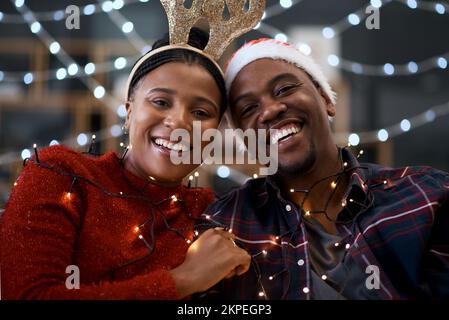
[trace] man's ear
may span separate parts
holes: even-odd
[[[321,87],[318,87],[318,90],[323,100],[326,105],[326,109],[329,117],[334,117],[336,114],[336,108],[335,103],[334,105],[328,96],[327,96]]]

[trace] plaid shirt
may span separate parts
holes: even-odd
[[[382,299],[449,298],[449,174],[429,167],[409,167],[398,169],[387,168],[372,164],[359,164],[356,158],[345,149],[342,155],[347,163],[350,176],[349,186],[346,193],[347,205],[340,215],[350,212],[358,212],[348,224],[337,224],[338,233],[343,239],[342,244],[368,278],[373,272],[367,266],[379,267],[379,284],[376,295]],[[281,193],[273,177],[251,180],[241,188],[232,192],[211,205],[203,215],[209,219],[230,228],[237,238],[239,245],[247,249],[253,256],[253,265],[245,275],[221,282],[218,287],[222,298],[239,299],[312,299],[310,254],[308,246],[308,238],[300,208]]]

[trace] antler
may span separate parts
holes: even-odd
[[[191,29],[200,18],[201,18],[202,14],[204,0],[194,0],[190,9],[185,8],[184,4],[185,0],[160,0],[166,12],[167,16],[169,20],[169,30],[170,44],[187,44],[188,42],[189,34]]]
[[[210,55],[215,59],[218,60],[229,44],[236,38],[254,28],[260,20],[263,14],[266,0],[210,0],[208,3],[203,5],[203,13],[208,19],[210,27],[210,39],[208,44],[204,51]],[[225,5],[224,1],[226,1],[230,15],[229,21],[223,18],[224,5]],[[249,1],[249,10],[245,12],[245,3]]]

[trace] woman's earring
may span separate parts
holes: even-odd
[[[121,129],[122,129],[123,135],[128,135],[128,127],[127,129],[126,125],[123,125]]]

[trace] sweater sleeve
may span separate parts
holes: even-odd
[[[75,184],[70,198],[66,195],[74,179],[70,176],[65,176],[51,170],[38,166],[30,161],[22,172],[12,193],[2,219],[0,238],[0,263],[2,294],[3,299],[177,299],[178,295],[174,281],[168,270],[161,269],[123,281],[105,281],[97,284],[83,283],[82,269],[80,272],[80,289],[67,289],[66,282],[72,273],[66,273],[66,267],[73,265],[77,236],[82,222],[83,198],[82,190],[78,189]],[[45,159],[45,163],[58,164],[58,168],[69,171],[67,164],[64,169],[64,159]]]

